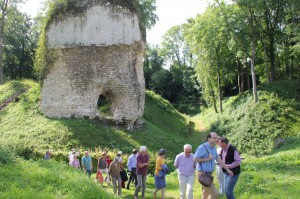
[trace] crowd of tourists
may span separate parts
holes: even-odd
[[[193,199],[193,189],[195,175],[202,187],[202,199],[216,199],[221,195],[225,194],[228,199],[235,199],[233,191],[239,177],[240,171],[241,158],[236,148],[231,145],[226,137],[220,137],[214,132],[210,132],[207,137],[207,142],[203,143],[196,150],[194,155],[192,152],[192,146],[188,144],[183,145],[183,152],[176,156],[174,163],[178,173],[180,199]],[[103,151],[98,161],[97,166],[96,181],[102,184],[105,182],[113,187],[114,194],[121,196],[122,192],[122,188],[130,189],[130,183],[135,185],[134,199],[137,199],[140,192],[143,199],[145,198],[146,185],[150,160],[146,146],[142,146],[138,149],[133,149],[132,153],[129,157],[127,163],[127,169],[130,174],[128,179],[124,166],[122,156],[122,151],[118,152],[115,158],[111,159],[107,151]],[[167,184],[166,179],[169,169],[165,161],[167,151],[161,148],[156,159],[154,177],[156,190],[153,193],[153,198],[156,199],[159,191],[161,192],[161,199],[165,199],[165,191]],[[80,164],[80,161],[76,158],[80,155],[80,151],[76,151],[73,148],[68,157],[69,165],[78,169],[82,168],[86,174],[90,177],[93,170],[93,163],[88,151],[85,151]],[[213,174],[215,167],[220,189],[218,191],[213,181]],[[50,159],[49,152],[46,152],[45,159]],[[128,181],[126,186],[125,181]]]

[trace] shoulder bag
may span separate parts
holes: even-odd
[[[202,171],[198,176],[198,180],[200,183],[201,184],[204,186],[209,187],[213,181],[213,178],[211,173],[203,172],[203,169]],[[206,147],[204,146],[208,154],[209,154],[209,153]],[[212,161],[211,159],[211,165],[212,163],[213,159]],[[201,166],[202,169],[202,164],[200,164]]]

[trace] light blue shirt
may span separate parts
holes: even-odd
[[[129,156],[127,164],[128,169],[130,172],[132,168],[136,168],[137,164],[136,156],[137,157],[135,154],[133,154]]]
[[[205,172],[213,172],[215,167],[215,161],[216,161],[218,157],[217,152],[215,147],[211,147],[209,143],[207,142],[198,147],[195,154],[195,158],[208,158],[210,153],[211,155],[212,153],[213,159],[210,161],[203,162],[201,163],[197,162],[196,169],[197,170]],[[207,149],[207,151],[205,150]],[[208,151],[208,153],[206,152]],[[205,148],[206,146],[206,149]]]
[[[91,164],[92,160],[90,156],[86,157],[87,156],[83,156],[82,161],[82,163],[85,169],[87,170],[91,170]]]

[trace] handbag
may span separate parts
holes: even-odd
[[[198,177],[198,180],[200,183],[201,184],[204,186],[209,187],[213,181],[213,178],[211,174],[210,173],[202,172],[204,173],[200,173]]]
[[[213,175],[212,177],[211,173],[205,172],[201,172],[198,176],[198,180],[200,184],[202,184],[204,186],[209,187],[213,181]],[[209,154],[209,153],[206,147],[204,146],[208,154]],[[212,161],[211,159],[211,163],[212,165]],[[202,166],[201,164],[201,168],[202,170]]]

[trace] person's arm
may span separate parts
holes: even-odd
[[[210,161],[213,159],[212,153],[211,155],[210,153],[208,158],[196,158],[195,156],[194,161],[195,162],[199,162],[200,163]]]
[[[162,159],[158,159],[156,162],[155,169],[159,171],[162,170],[163,160]]]
[[[99,170],[99,167],[100,159],[99,157],[97,164],[97,170]]]
[[[86,169],[84,164],[84,160],[83,157],[81,163],[82,161],[82,167],[85,173],[86,171]]]
[[[91,159],[91,167],[90,168],[92,172],[93,169],[92,158]]]
[[[224,168],[229,175],[232,176],[233,176],[233,172],[229,169],[227,165],[223,162],[219,156],[217,158],[218,165],[219,163],[220,167],[221,165],[223,169]]]
[[[131,164],[133,156],[130,156],[127,163],[128,171],[131,171]]]
[[[240,165],[242,160],[241,159],[241,158],[237,150],[235,150],[234,153],[234,162],[230,164],[227,165],[229,169],[235,168],[236,167]]]
[[[178,155],[177,155],[174,162],[174,165],[177,169],[178,167]]]
[[[145,163],[141,163],[140,157],[138,155],[137,160],[137,165],[139,168],[143,168],[145,165]]]
[[[208,153],[207,152],[203,145],[202,145],[198,147],[195,153],[194,158],[194,162],[202,163],[203,162],[211,161],[213,158],[212,154],[208,154],[208,157],[206,158],[204,158],[204,155]]]

